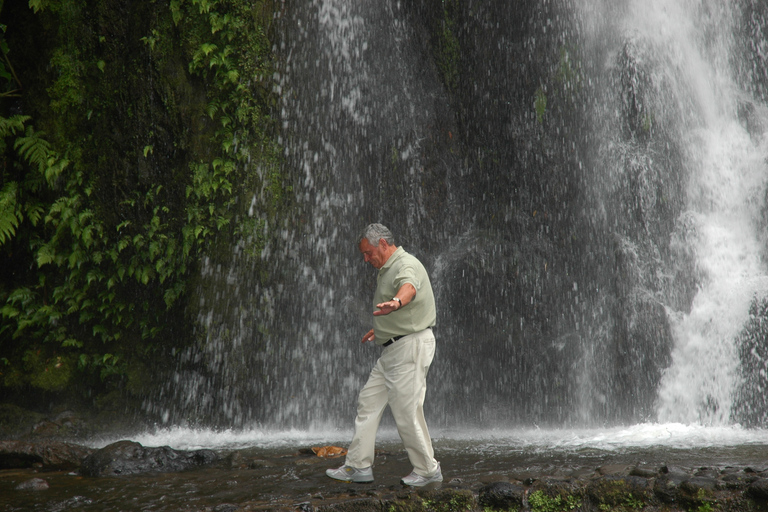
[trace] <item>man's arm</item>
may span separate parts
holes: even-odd
[[[386,302],[380,303],[375,306],[380,310],[372,312],[374,316],[386,315],[399,309],[405,306],[413,300],[417,293],[415,287],[409,283],[404,283],[392,299]]]

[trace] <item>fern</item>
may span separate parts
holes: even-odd
[[[48,160],[53,156],[50,143],[43,138],[45,134],[42,132],[35,132],[33,127],[29,126],[26,130],[26,136],[18,137],[14,143],[14,147],[20,155],[43,174],[48,166],[55,163],[55,160]]]
[[[0,138],[4,138],[24,131],[24,124],[31,119],[30,116],[19,115],[15,115],[9,118],[0,117]]]
[[[22,221],[22,217],[19,211],[17,202],[18,186],[17,182],[7,182],[0,191],[0,247],[12,238],[16,234],[16,230]]]

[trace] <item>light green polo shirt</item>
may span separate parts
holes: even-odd
[[[387,315],[374,316],[373,324],[375,335],[375,342],[380,345],[393,337],[415,333],[435,325],[436,319],[436,310],[433,292],[427,271],[418,259],[405,251],[402,247],[398,247],[383,266],[379,270],[377,278],[377,287],[373,299],[373,311],[377,311],[376,304],[391,300],[405,283],[410,283],[416,290],[416,295],[410,303]]]

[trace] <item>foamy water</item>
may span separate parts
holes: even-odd
[[[768,445],[768,430],[745,429],[738,426],[718,427],[706,427],[695,425],[646,423],[625,427],[601,429],[548,429],[526,428],[522,429],[454,430],[436,431],[432,433],[438,449],[444,452],[453,450],[494,452],[506,450],[549,451],[573,451],[592,449],[608,451],[621,450],[627,451],[658,448],[677,449],[719,448],[750,445]],[[345,446],[352,435],[351,430],[264,430],[256,429],[234,430],[214,430],[173,427],[130,437],[144,446],[169,446],[176,449],[189,450],[202,449],[229,450],[253,448],[268,449],[295,448],[333,444]],[[400,443],[394,429],[381,429],[378,438],[379,443]],[[97,449],[118,439],[103,439],[91,445]]]

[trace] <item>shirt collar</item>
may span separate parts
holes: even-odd
[[[383,271],[387,269],[392,266],[393,262],[405,253],[405,252],[402,246],[399,246],[396,250],[388,259],[381,268],[380,271]]]

